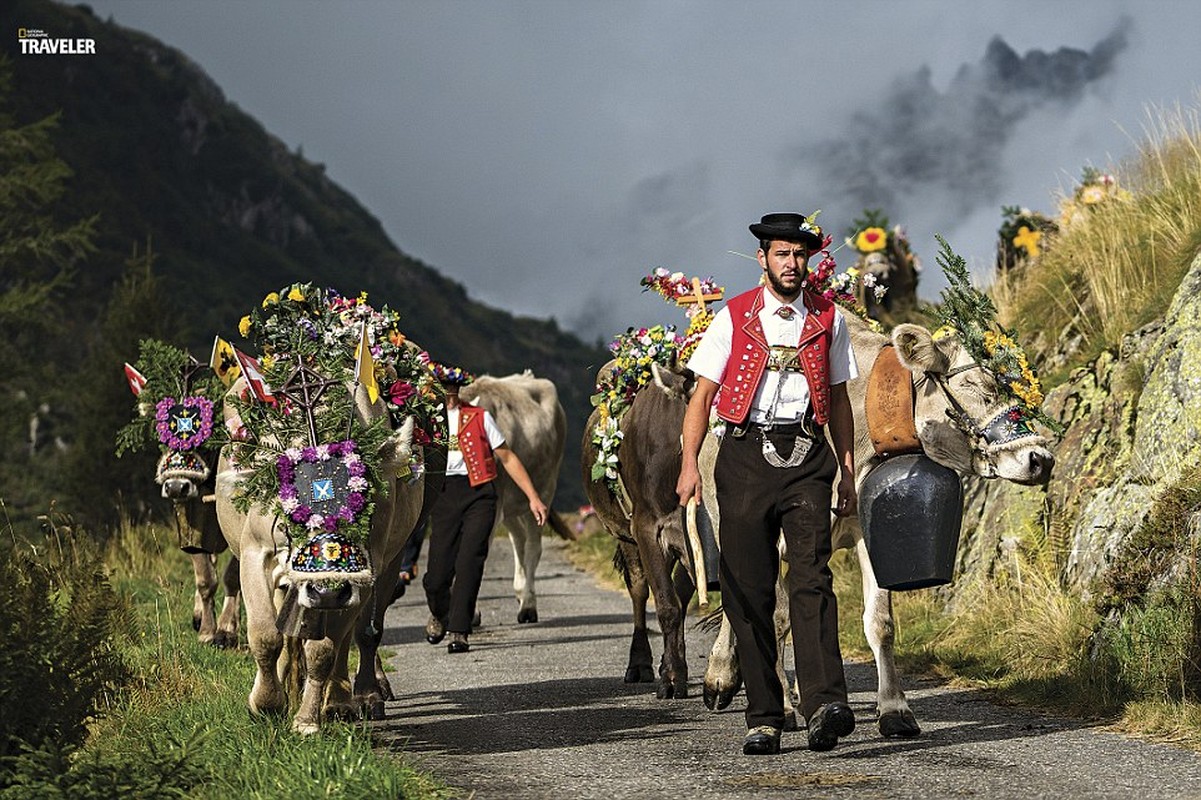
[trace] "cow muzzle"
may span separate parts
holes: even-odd
[[[343,610],[355,607],[360,603],[360,594],[358,586],[348,581],[343,581],[334,583],[322,582],[323,583],[307,582],[299,586],[299,605],[315,610]]]
[[[196,484],[192,480],[174,478],[162,481],[161,490],[162,497],[173,500],[185,500],[194,498],[198,496],[199,490]]]

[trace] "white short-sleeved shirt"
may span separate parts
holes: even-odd
[[[750,410],[749,420],[754,423],[764,423],[770,415],[772,402],[779,384],[779,399],[775,412],[775,421],[783,423],[800,419],[808,408],[810,396],[808,384],[803,372],[765,370]],[[733,323],[728,307],[722,307],[717,313],[687,364],[694,373],[720,384],[732,349]],[[758,314],[768,345],[797,347],[808,310],[799,297],[794,303],[784,304],[766,289],[762,289],[764,306]],[[837,385],[856,378],[859,372],[842,311],[836,307],[830,349],[830,385]],[[786,320],[775,313],[783,305],[790,305],[795,313],[791,320]]]
[[[506,439],[497,426],[493,417],[489,411],[484,410],[484,428],[490,447],[494,450],[505,445]],[[446,475],[468,475],[463,455],[459,448],[448,449]],[[457,434],[459,427],[460,409],[447,409],[448,432],[455,432],[455,441],[457,441]]]

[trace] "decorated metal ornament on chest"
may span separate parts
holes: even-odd
[[[338,581],[366,584],[374,578],[366,546],[371,514],[371,487],[366,468],[354,439],[319,444],[314,410],[326,388],[334,384],[298,360],[297,366],[280,391],[307,416],[311,446],[288,448],[277,457],[276,467],[279,484],[279,508],[287,522],[291,549],[288,563],[289,569],[297,578]]]

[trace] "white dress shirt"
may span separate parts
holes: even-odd
[[[772,404],[779,386],[779,395],[774,414],[774,421],[783,424],[801,419],[809,404],[810,394],[807,380],[803,372],[766,370],[756,392],[749,416],[750,422],[762,424],[772,417]],[[687,364],[694,373],[720,384],[732,349],[733,323],[728,307],[722,307],[717,313]],[[794,303],[785,304],[763,287],[763,307],[758,314],[767,343],[772,346],[796,347],[808,312],[800,296]],[[842,312],[836,306],[829,358],[831,386],[840,384],[858,377],[857,365]],[[776,314],[777,309],[788,304],[794,311],[792,319],[786,320]]]

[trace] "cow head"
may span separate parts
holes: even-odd
[[[1054,461],[1047,439],[1032,429],[1022,407],[990,372],[975,361],[954,334],[935,338],[926,328],[904,323],[893,330],[892,338],[900,362],[914,374],[916,391],[915,422],[919,438],[927,455],[937,462],[962,473],[1007,480],[1026,485],[1044,484],[1049,480]]]
[[[665,367],[656,362],[651,361],[650,367],[654,383],[669,399],[682,400],[686,404],[696,387],[695,377],[691,371],[675,365],[671,368]]]

